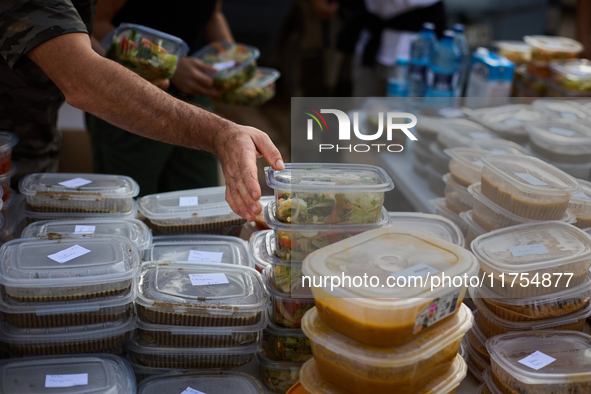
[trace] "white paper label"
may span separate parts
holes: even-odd
[[[570,112],[561,112],[560,115],[563,118],[569,120],[578,120],[578,116],[574,113]]]
[[[502,121],[503,124],[510,127],[520,125],[522,122],[518,119],[513,118],[509,118]]]
[[[221,71],[229,69],[235,66],[236,65],[236,61],[232,60],[229,61],[216,63],[211,66],[217,70],[217,71]]]
[[[223,273],[215,273],[211,274],[189,274],[189,277],[193,286],[209,285],[224,284],[228,284],[229,282],[225,274]]]
[[[518,362],[531,368],[535,370],[538,370],[548,365],[556,360],[556,359],[545,354],[539,351],[536,351],[530,355],[518,361]]]
[[[551,133],[567,137],[571,137],[575,135],[577,133],[573,130],[571,130],[558,127],[551,127],[547,130]]]
[[[471,131],[470,136],[472,139],[492,139],[492,137],[490,134],[483,132],[472,132]]]
[[[75,245],[71,247],[51,255],[48,255],[47,257],[61,264],[62,264],[76,258],[91,252],[89,250],[78,245]]]
[[[330,186],[335,185],[335,182],[314,181],[312,181],[302,180],[300,183],[302,185],[328,185]]]
[[[95,226],[87,225],[76,225],[75,228],[74,233],[79,234],[94,234],[96,229],[96,227]]]
[[[198,204],[198,196],[193,196],[189,197],[179,197],[179,205],[180,207],[191,206],[197,206]]]
[[[184,391],[179,394],[206,394],[206,393],[196,390],[190,387],[187,387]]]
[[[580,192],[576,193],[571,196],[579,199],[587,200],[591,200],[591,198],[588,196],[583,192]]]
[[[443,116],[445,118],[457,118],[463,116],[463,111],[457,108],[454,108],[450,107],[448,108],[443,108],[438,111],[439,115]]]
[[[190,250],[188,261],[209,262],[221,263],[223,255],[223,252],[211,252],[195,250]]]
[[[69,188],[75,188],[86,185],[93,182],[89,180],[82,178],[75,178],[65,181],[61,182],[58,184]]]
[[[45,386],[47,388],[53,388],[68,387],[88,385],[88,373],[83,373],[79,374],[70,374],[50,375],[46,375]]]
[[[420,263],[416,265],[396,272],[391,274],[391,276],[398,277],[405,277],[410,278],[408,277],[415,276],[425,277],[428,275],[435,275],[441,272],[425,263]]]
[[[518,177],[532,185],[537,186],[545,186],[548,184],[547,183],[541,180],[530,174],[526,173],[513,173]]]
[[[510,251],[514,257],[526,256],[531,255],[535,255],[548,254],[549,252],[546,247],[542,244],[535,244],[531,245],[526,245],[509,247]]]

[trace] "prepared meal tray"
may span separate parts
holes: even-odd
[[[151,344],[143,340],[135,335],[127,344],[127,350],[131,357],[140,365],[157,368],[194,369],[198,368],[202,369],[209,368],[232,368],[239,367],[251,361],[255,353],[259,352],[261,348],[262,338],[256,342],[240,346],[205,348],[161,346]]]
[[[276,207],[274,201],[266,207],[265,214],[265,219],[269,227],[273,230],[277,256],[285,260],[303,260],[306,256],[315,251],[326,246],[366,231],[387,226],[389,223],[389,215],[384,206],[380,207],[379,217],[367,223],[355,224],[318,224],[313,226],[305,224],[288,223],[282,222],[276,214]]]
[[[213,79],[213,87],[221,92],[229,92],[243,85],[254,77],[256,72],[256,61],[260,54],[259,50],[254,47],[238,43],[220,42],[213,42],[191,55],[217,70],[211,76]]]
[[[435,195],[440,196],[444,196],[446,184],[443,180],[443,176],[446,174],[441,173],[437,170],[435,166],[431,165],[432,166],[426,166],[426,170],[428,174],[428,184],[429,188]]]
[[[103,236],[109,236],[116,235],[125,237],[135,244],[139,251],[144,251],[152,245],[152,234],[149,228],[142,222],[136,219],[100,219],[59,220],[50,220],[34,222],[26,227],[21,234],[21,238],[36,238],[36,237],[49,239],[56,238],[63,236],[90,236],[94,235]]]
[[[182,39],[148,27],[134,24],[123,23],[104,39],[106,50],[106,57],[126,67],[151,82],[159,82],[171,78],[176,70],[179,59],[187,55],[189,47]]]
[[[95,355],[79,355],[40,357],[16,360],[12,360],[0,366],[0,392],[15,394],[41,393],[96,394],[103,393],[136,394],[136,383],[133,371],[127,361],[117,356],[106,354],[97,354]]]
[[[520,145],[514,142],[506,140],[500,139],[496,139],[492,140],[476,140],[472,141],[471,146],[473,148],[496,154],[515,154],[532,155],[527,149]]]
[[[377,346],[368,346],[338,332],[326,324],[316,307],[305,314],[301,327],[310,340],[314,357],[320,374],[328,381],[353,393],[377,392],[382,393],[414,393],[421,390],[425,383],[433,380],[445,373],[453,363],[458,353],[463,336],[472,324],[472,312],[463,304],[459,309],[458,313],[431,331],[418,336],[412,341],[403,345],[393,347]]]
[[[301,324],[301,320],[305,313],[315,305],[315,300],[308,295],[295,295],[282,293],[275,288],[273,284],[272,273],[272,267],[267,267],[264,273],[266,288],[270,298],[271,304],[268,311],[270,324],[273,324],[279,327],[289,328],[293,329],[300,328]],[[291,273],[292,277],[295,273]]]
[[[237,265],[217,263],[173,262],[150,262],[142,265],[139,277],[136,304],[138,316],[143,320],[151,323],[182,326],[202,326],[217,327],[250,326],[264,319],[263,315],[269,304],[268,297],[260,274],[253,268]]]
[[[5,243],[0,249],[0,282],[7,296],[18,301],[27,302],[41,302],[68,301],[106,297],[123,293],[131,287],[139,269],[139,253],[133,243],[126,238],[119,236],[110,237],[78,238],[64,238],[56,240],[43,240],[31,238],[22,238]]]
[[[454,181],[462,186],[467,187],[472,184],[480,181],[481,172],[483,165],[481,157],[487,153],[482,150],[470,148],[454,148],[445,151],[451,158],[449,165],[450,174]]]
[[[482,157],[484,165],[481,178],[481,190],[482,194],[496,204],[519,216],[529,219],[546,220],[559,220],[564,216],[571,195],[579,191],[580,187],[573,177],[537,158],[518,155],[490,155]]]
[[[543,220],[527,219],[519,216],[511,212],[496,204],[482,194],[481,189],[481,184],[477,183],[468,187],[468,191],[473,197],[473,208],[472,215],[475,222],[477,224],[487,232],[520,224],[531,224],[544,222]],[[563,216],[559,221],[566,223],[574,223],[576,219],[570,211],[567,209]]]
[[[468,228],[467,224],[463,221],[459,215],[447,207],[446,204],[445,198],[438,198],[434,199],[430,199],[429,202],[434,206],[436,210],[436,214],[445,218],[453,222],[461,230],[464,235],[467,233]],[[466,238],[466,245],[470,245],[469,244]]]
[[[432,142],[429,147],[431,155],[431,167],[436,168],[440,171],[447,172],[449,167],[449,163],[451,159],[449,155],[446,154],[441,146],[436,142]]]
[[[389,212],[390,218],[390,226],[397,228],[404,228],[416,230],[428,233],[459,246],[464,246],[464,237],[460,228],[450,220],[442,216],[415,212]]]
[[[135,219],[138,212],[138,203],[134,200],[129,211],[118,213],[109,213],[65,212],[40,212],[33,210],[27,203],[25,198],[19,204],[18,208],[20,215],[24,218],[27,225],[40,221],[71,220],[94,219]],[[19,203],[16,200],[15,203]]]
[[[465,342],[470,346],[471,350],[483,360],[490,365],[490,356],[486,348],[486,344],[487,338],[482,332],[477,323],[476,322],[468,332],[467,331]],[[477,311],[473,312],[474,318],[477,322]]]
[[[114,321],[133,315],[133,302],[136,296],[135,286],[131,286],[123,292],[116,295],[82,300],[37,302],[19,301],[6,295],[5,288],[0,287],[0,310],[5,321],[14,326],[22,328],[36,328],[73,326],[95,324]]]
[[[137,394],[197,394],[201,393],[214,394],[240,393],[247,394],[265,394],[264,389],[257,379],[247,374],[233,371],[187,371],[183,372],[173,373],[166,376],[154,376],[143,381],[138,386]]]
[[[263,347],[263,351],[256,354],[256,356],[260,371],[261,381],[268,391],[272,393],[283,394],[287,393],[293,385],[299,381],[300,370],[303,364],[300,362],[293,362],[273,361],[266,357],[266,352]]]
[[[552,71],[551,80],[555,86],[575,94],[588,94],[591,90],[591,61],[584,59],[568,59],[570,60],[554,61],[550,64],[551,73]]]
[[[12,155],[12,150],[19,140],[18,136],[12,133],[8,132],[0,132],[0,174],[4,174],[8,173],[11,167]]]
[[[136,317],[132,315],[115,321],[86,325],[59,327],[37,328],[21,328],[13,326],[4,321],[0,321],[0,345],[5,346],[12,356],[27,356],[50,355],[77,353],[110,353],[118,355],[123,354],[125,344],[129,339],[136,326]]]
[[[442,176],[446,186],[444,191],[445,205],[456,214],[472,209],[473,203],[473,196],[468,192],[467,187],[457,182],[452,175],[449,173]]]
[[[468,115],[473,119],[498,134],[501,138],[518,143],[523,143],[528,141],[529,137],[528,133],[524,126],[529,122],[539,120],[545,117],[544,113],[540,112],[529,105],[520,104],[489,108],[482,108],[475,110],[467,110]]]
[[[280,327],[270,323],[265,330],[264,337],[266,353],[266,357],[274,361],[299,362],[304,362],[312,357],[312,353],[310,341],[306,336],[301,329],[295,329]]]
[[[91,174],[63,173],[36,173],[25,176],[19,183],[19,191],[26,196],[27,203],[33,210],[41,212],[67,212],[90,213],[122,213],[127,212],[132,208],[133,198],[139,194],[139,185],[132,178],[119,175]]]
[[[149,195],[142,197],[139,202],[139,209],[149,227],[153,230],[165,234],[171,234],[195,232],[222,232],[224,228],[242,225],[247,221],[234,213],[225,199],[225,186],[217,187],[187,190]]]
[[[532,102],[532,107],[537,110],[544,113],[548,118],[555,119],[560,119],[584,124],[588,125],[590,113],[588,108],[575,100],[569,99],[538,98]]]
[[[469,147],[473,141],[482,140],[490,140],[499,139],[499,136],[488,128],[472,120],[466,119],[440,119],[440,131],[437,136],[438,145],[442,150],[461,147]]]
[[[258,106],[263,104],[272,99],[275,95],[275,82],[280,76],[279,71],[269,68],[258,67],[252,79],[233,91],[227,92],[221,95],[220,100],[229,104],[249,106]]]
[[[524,40],[531,48],[531,62],[538,64],[547,64],[551,61],[564,59],[575,58],[582,52],[583,48],[582,44],[575,40],[564,37],[537,35],[533,35],[529,36],[525,36]]]
[[[466,242],[466,247],[469,248],[472,242],[477,238],[487,232],[479,225],[474,221],[473,214],[473,210],[463,212],[459,214],[460,218],[465,224],[467,229],[465,238]]]
[[[474,377],[478,382],[484,382],[482,374],[486,369],[490,368],[490,363],[488,363],[472,350],[470,346],[468,346],[468,353],[466,362],[468,370]]]
[[[493,45],[497,50],[498,54],[516,64],[527,63],[531,60],[531,49],[530,45],[523,41],[501,40],[503,41],[494,41]]]
[[[520,298],[552,294],[579,285],[587,279],[587,273],[591,264],[591,240],[585,232],[569,224],[554,221],[515,226],[485,234],[475,240],[470,247],[480,263],[480,270],[489,278],[483,283],[501,297]]]
[[[144,261],[178,261],[207,262],[238,265],[254,268],[254,264],[251,260],[248,250],[248,246],[245,241],[237,237],[220,235],[198,234],[194,235],[176,235],[158,236],[154,237],[153,245],[144,253]]]
[[[547,120],[527,123],[526,128],[530,135],[530,147],[533,152],[542,157],[555,162],[574,164],[585,164],[591,162],[591,127],[571,120],[559,119],[545,119]]]
[[[138,383],[149,377],[156,375],[160,375],[174,373],[183,372],[187,369],[177,368],[160,368],[152,367],[141,365],[136,362],[135,357],[128,352],[127,351],[125,357],[133,369],[136,381]]]
[[[507,334],[493,338],[487,342],[487,347],[491,356],[491,370],[494,383],[504,393],[511,393],[515,392],[536,394],[541,393],[587,393],[591,391],[591,336],[581,333],[565,331],[539,331],[541,332]]]
[[[364,344],[375,346],[393,346],[405,344],[424,332],[431,331],[458,312],[466,291],[464,286],[457,287],[444,283],[431,289],[428,282],[409,278],[419,276],[440,277],[444,275],[450,277],[477,274],[478,264],[473,254],[463,248],[426,233],[414,230],[397,228],[389,228],[369,231],[336,244],[328,246],[310,255],[304,260],[302,270],[311,283],[318,313],[324,322],[333,329]],[[319,279],[331,275],[342,276],[376,277],[378,286],[368,285],[355,286],[346,282],[332,290],[330,283]],[[395,283],[395,286],[386,286],[385,283]]]
[[[591,227],[591,182],[577,178],[577,181],[581,187],[581,191],[572,195],[569,204],[568,209],[572,215],[576,216],[576,221],[575,225],[580,228],[586,228]]]

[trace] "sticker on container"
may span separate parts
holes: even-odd
[[[189,277],[193,286],[211,285],[222,284],[228,284],[229,282],[225,274],[223,273],[215,273],[211,274],[189,274]]]
[[[556,360],[556,359],[545,354],[539,351],[537,351],[518,361],[518,362],[531,368],[535,370],[538,370],[550,364]]]
[[[570,112],[561,112],[560,115],[563,118],[569,120],[578,120],[578,116],[574,113]]]
[[[206,394],[206,393],[199,391],[190,387],[187,387],[184,391],[179,394]]]
[[[472,139],[493,139],[493,138],[489,133],[481,132],[472,132],[471,131],[470,136]]]
[[[236,64],[236,61],[232,60],[229,61],[216,63],[211,66],[216,69],[218,71],[222,71],[233,68]]]
[[[415,321],[415,325],[413,329],[413,335],[417,334],[423,330],[455,312],[457,308],[457,304],[460,296],[460,289],[457,289],[444,296],[436,299],[419,314]]]
[[[179,205],[180,207],[191,206],[197,206],[198,204],[198,196],[193,196],[189,197],[179,197]]]
[[[77,234],[94,234],[96,229],[96,227],[91,225],[76,225],[75,228],[74,233]]]
[[[549,185],[545,182],[530,174],[526,173],[514,173],[514,175],[518,176],[518,177],[532,185],[537,186],[545,186]]]
[[[573,197],[584,200],[591,200],[591,198],[588,196],[583,192],[579,192],[577,193],[572,195],[571,197]]]
[[[91,251],[85,248],[78,245],[75,245],[71,247],[51,255],[48,255],[47,257],[61,264],[62,264],[76,258],[91,252]]]
[[[439,115],[440,115],[445,118],[455,118],[462,117],[463,115],[463,111],[457,108],[447,107],[449,108],[443,108],[438,111]]]
[[[516,126],[522,124],[522,121],[518,119],[513,118],[504,119],[502,123],[506,126],[513,127],[511,126]]]
[[[59,185],[70,188],[75,188],[86,185],[93,182],[89,180],[82,178],[78,178],[80,177],[72,179],[66,181],[60,182]]]
[[[575,135],[577,133],[573,130],[571,130],[558,127],[551,127],[547,130],[551,133],[567,137],[571,137]]]
[[[326,185],[331,186],[337,184],[334,182],[316,181],[311,181],[304,180],[300,181],[301,186],[302,185],[320,185],[318,186]]]
[[[88,385],[88,373],[83,373],[79,374],[68,374],[50,375],[46,375],[45,384],[45,388],[58,388],[79,386]]]
[[[425,263],[420,263],[418,264],[393,273],[390,275],[397,278],[400,277],[404,277],[408,278],[414,276],[426,277],[429,275],[437,275],[440,271],[432,267]]]
[[[222,263],[223,252],[211,252],[195,250],[190,250],[188,261],[209,262]]]
[[[508,248],[514,257],[518,257],[532,255],[537,255],[548,254],[549,252],[544,244],[535,244],[531,245],[513,246]]]

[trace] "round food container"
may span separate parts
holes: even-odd
[[[390,218],[390,225],[395,228],[406,228],[425,232],[462,247],[464,246],[464,237],[459,227],[450,220],[442,216],[415,212],[389,212]]]
[[[559,60],[571,58],[576,58],[583,49],[583,45],[577,41],[566,37],[538,35],[533,35],[529,36],[525,36],[524,41],[530,46],[532,51],[531,56],[531,61],[538,63],[546,64],[553,60]]]
[[[503,394],[501,390],[497,387],[492,377],[492,375],[491,368],[487,368],[482,374],[485,384],[488,390],[488,393],[493,394]],[[483,394],[487,394],[487,392],[483,392]]]
[[[486,369],[490,368],[490,364],[488,363],[477,354],[473,350],[469,344],[468,347],[467,354],[467,359],[466,361],[468,370],[474,377],[477,381],[483,383],[484,381],[482,374]]]
[[[2,190],[2,196],[1,196],[3,203],[8,204],[12,195],[13,195],[12,191],[10,187],[10,183],[12,178],[17,172],[18,167],[16,163],[13,162],[9,169],[6,173],[0,175],[0,187]]]
[[[253,78],[243,85],[233,91],[227,92],[221,95],[220,100],[228,104],[251,106],[259,106],[272,99],[275,95],[275,81],[280,77],[280,73],[276,70],[271,68],[266,68],[258,67],[253,77]]]

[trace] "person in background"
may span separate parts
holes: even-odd
[[[56,129],[57,112],[64,99],[73,106],[102,118],[119,127],[142,136],[193,149],[200,149],[217,156],[221,163],[226,181],[226,198],[233,211],[250,221],[262,211],[259,202],[261,192],[257,177],[256,159],[263,156],[274,169],[283,170],[285,166],[279,152],[265,133],[255,128],[238,125],[200,108],[177,99],[120,65],[99,55],[93,48],[90,35],[95,8],[95,0],[3,0],[0,4],[0,129],[15,132],[21,140],[12,154],[21,165],[20,176],[34,172],[54,170],[60,146],[60,139]]]
[[[206,152],[167,144],[130,133],[107,122],[87,112],[86,117],[86,125],[91,138],[94,171],[99,173],[128,175],[139,183],[141,195],[178,190],[218,186],[218,166],[216,157]],[[190,54],[212,41],[235,42],[221,8],[221,0],[186,1],[182,0],[170,0],[163,8],[161,0],[99,0],[94,19],[93,35],[101,40],[121,23],[132,23],[149,27],[183,39],[190,47]],[[218,98],[219,94],[212,86],[212,78],[208,73],[216,72],[213,68],[194,58],[187,56],[180,59],[168,90],[170,94],[213,111],[212,98]]]

